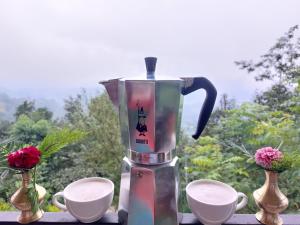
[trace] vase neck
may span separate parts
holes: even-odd
[[[30,182],[31,177],[29,171],[26,171],[22,173],[22,186],[24,187],[28,187],[28,186]]]
[[[265,184],[268,185],[272,184],[273,185],[278,186],[278,173],[276,172],[271,171],[267,171],[265,170],[266,177]]]

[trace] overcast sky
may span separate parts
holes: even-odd
[[[42,96],[57,98],[62,94],[72,89],[82,87],[95,89],[99,80],[124,76],[131,76],[143,73],[145,69],[143,58],[147,56],[158,56],[157,73],[171,75],[175,77],[203,75],[210,79],[216,86],[220,94],[226,92],[242,101],[251,99],[255,90],[266,85],[253,82],[253,77],[237,69],[233,62],[242,59],[254,59],[266,52],[275,41],[279,37],[292,26],[300,23],[300,1],[253,0],[187,1],[161,0],[137,1],[90,1],[86,0],[78,1],[65,1],[61,0],[53,1],[26,1],[0,0],[0,87],[5,91],[34,96],[38,93]]]

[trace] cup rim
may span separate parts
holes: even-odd
[[[224,183],[220,181],[209,179],[198,179],[200,180],[195,180],[189,183],[186,187],[186,193],[188,196],[190,198],[199,203],[201,203],[210,206],[225,206],[230,205],[237,201],[238,197],[238,193],[233,187],[228,184]],[[206,182],[217,184],[224,186],[229,189],[233,192],[235,193],[235,198],[233,199],[229,202],[229,201],[225,203],[214,203],[214,204],[197,199],[191,195],[190,196],[189,189],[189,188],[197,183],[203,183]]]
[[[114,183],[110,180],[106,178],[98,177],[86,177],[88,178],[83,178],[75,181],[67,185],[63,191],[64,197],[66,200],[78,203],[89,203],[97,201],[111,195],[113,193],[114,189]],[[86,181],[93,181],[91,180],[101,181],[107,183],[108,183],[111,185],[111,189],[107,194],[100,197],[101,198],[96,198],[91,200],[85,201],[77,200],[69,197],[67,193],[67,192],[70,188],[78,183],[80,183]]]

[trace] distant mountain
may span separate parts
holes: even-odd
[[[11,121],[14,119],[14,114],[17,106],[21,104],[23,101],[28,100],[35,101],[35,107],[46,107],[53,112],[55,118],[59,117],[63,117],[65,113],[64,108],[64,100],[69,96],[76,96],[76,94],[81,92],[81,89],[77,89],[65,90],[65,92],[54,90],[43,91],[43,96],[40,95],[40,92],[31,90],[22,90],[17,93],[12,91],[1,88],[2,92],[0,95],[0,119],[3,119]],[[184,102],[182,120],[182,127],[189,133],[193,133],[197,124],[199,114],[204,101],[205,94],[200,92],[195,92],[194,94],[188,95],[184,97]],[[88,97],[92,97],[101,93],[103,89],[90,88],[86,90]]]
[[[54,118],[61,117],[65,115],[64,106],[64,100],[71,96],[75,96],[80,93],[84,90],[89,98],[100,94],[103,90],[100,85],[95,85],[95,86],[84,88],[79,87],[75,88],[39,88],[36,87],[32,88],[31,87],[19,88],[14,87],[14,88],[0,86],[0,119],[3,118],[9,120],[13,120],[15,111],[17,106],[26,100],[35,101],[35,107],[46,107],[54,113]]]
[[[4,93],[0,93],[0,119],[7,120],[13,120],[16,107],[20,104],[21,104],[23,100],[21,99],[9,97],[8,95]]]
[[[35,99],[27,98],[20,98],[12,97],[8,95],[5,93],[0,93],[0,119],[12,121],[14,118],[14,114],[18,105],[19,105],[26,100],[33,100],[35,103],[36,108],[42,107],[46,107],[51,111],[54,113],[54,117],[60,117],[64,115],[64,113],[63,104],[58,102],[58,101],[52,99],[40,98]]]

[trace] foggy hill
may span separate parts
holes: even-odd
[[[21,98],[16,97],[12,97],[5,93],[0,93],[0,119],[3,120],[7,120],[11,121],[14,120],[14,114],[17,107],[19,105],[26,100],[34,101],[35,103],[35,107],[37,108],[42,107],[46,107],[51,111],[54,113],[54,117],[60,117],[64,115],[64,113],[63,104],[53,99],[41,98],[37,98],[35,99],[31,98],[27,98],[19,97]]]

